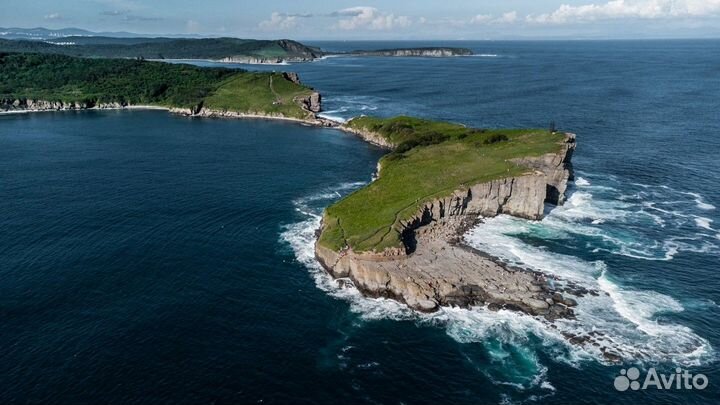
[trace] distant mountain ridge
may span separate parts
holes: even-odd
[[[49,29],[44,27],[28,28],[19,28],[15,27],[9,28],[4,28],[0,27],[0,38],[5,39],[47,40],[63,38],[73,36],[94,36],[117,37],[144,37],[144,35],[127,32],[104,32],[100,33],[78,28]]]

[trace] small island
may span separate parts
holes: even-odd
[[[335,277],[353,285],[368,296],[396,299],[419,311],[434,311],[440,306],[461,306],[488,305],[491,309],[507,308],[553,319],[573,316],[575,301],[566,294],[579,296],[586,292],[569,285],[551,287],[545,275],[510,267],[465,245],[462,240],[463,233],[483,218],[504,214],[535,220],[543,218],[545,203],[562,204],[568,181],[572,178],[571,156],[575,146],[575,135],[538,129],[518,130],[497,130],[475,129],[456,124],[405,117],[386,119],[363,117],[349,121],[345,128],[368,141],[391,150],[379,162],[376,180],[326,209],[316,245],[316,256],[325,268]]]

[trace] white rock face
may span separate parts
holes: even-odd
[[[116,109],[130,107],[126,104],[116,103],[105,103],[95,104],[84,102],[70,102],[66,103],[61,101],[51,101],[28,99],[0,99],[0,111],[65,111],[74,110],[97,109]]]

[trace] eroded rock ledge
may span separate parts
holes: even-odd
[[[484,218],[505,214],[538,221],[543,217],[545,203],[563,204],[568,181],[573,177],[571,159],[575,146],[575,135],[567,134],[561,152],[516,161],[530,170],[523,175],[477,184],[457,190],[450,195],[427,203],[411,218],[401,224],[405,248],[374,252],[355,253],[350,249],[336,252],[316,243],[316,257],[334,278],[351,282],[367,296],[394,298],[420,311],[434,311],[440,306],[456,306],[487,305],[491,308],[508,308],[553,319],[561,317],[572,317],[575,302],[567,292],[552,288],[545,275],[510,267],[465,245],[461,237],[469,228]],[[571,290],[574,295],[580,294]]]

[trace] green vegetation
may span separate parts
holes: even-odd
[[[205,100],[205,106],[211,109],[251,112],[259,112],[273,114],[281,114],[288,117],[303,118],[307,117],[307,112],[298,107],[301,98],[307,97],[312,93],[309,89],[287,80],[279,73],[248,73],[240,75],[235,75],[228,80],[212,95]]]
[[[287,40],[254,40],[230,38],[175,39],[171,38],[119,38],[97,37],[66,37],[55,40],[66,45],[60,45],[49,42],[18,40],[0,40],[0,52],[44,53],[83,57],[112,58],[178,59],[222,59],[228,57],[244,57],[307,60],[322,56],[322,52],[317,48],[309,47],[295,41]]]
[[[192,108],[202,105],[208,107],[243,113],[281,113],[288,116],[302,118],[308,114],[297,101],[298,97],[311,95],[310,89],[285,79],[282,74],[254,73],[231,69],[203,68],[187,65],[124,59],[93,59],[77,58],[59,55],[21,54],[0,54],[0,100],[27,99],[91,105],[117,102],[121,104]]]
[[[375,132],[396,145],[395,150],[381,159],[381,170],[376,181],[341,200],[327,209],[324,218],[324,229],[319,241],[322,245],[336,251],[348,246],[357,252],[368,251],[380,251],[392,247],[402,247],[399,221],[410,219],[425,202],[444,196],[461,187],[524,173],[528,170],[513,163],[509,159],[527,156],[536,156],[560,150],[564,136],[544,130],[486,130],[469,128],[456,124],[403,117],[388,119],[362,117],[351,121],[348,125],[352,128]]]

